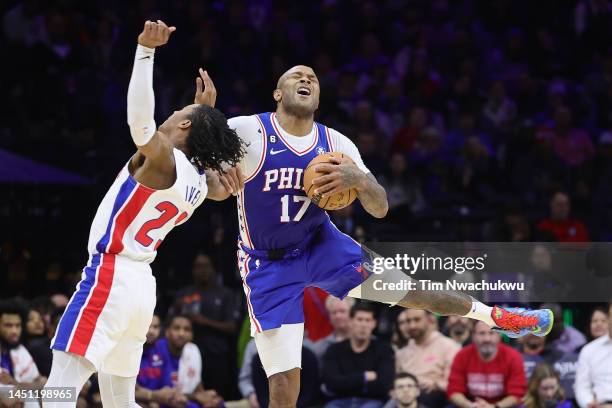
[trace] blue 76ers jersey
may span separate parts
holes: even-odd
[[[311,202],[303,189],[303,176],[304,170],[313,158],[330,150],[329,129],[323,125],[315,122],[315,133],[313,143],[303,151],[298,151],[287,142],[274,122],[273,113],[264,113],[256,115],[259,122],[263,145],[263,151],[257,171],[245,181],[245,187],[238,196],[238,212],[241,243],[252,249],[265,250],[287,248],[299,243],[328,219],[326,212]]]

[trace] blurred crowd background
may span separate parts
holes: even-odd
[[[231,1],[8,0],[1,3],[0,80],[5,96],[0,113],[0,276],[0,297],[17,296],[48,325],[74,289],[84,262],[88,231],[96,206],[134,149],[126,124],[126,94],[137,35],[145,19],[161,19],[178,27],[170,43],[157,53],[155,71],[156,111],[158,121],[192,100],[198,66],[209,70],[219,94],[217,106],[229,117],[274,110],[271,93],[280,74],[297,63],[313,66],[321,82],[321,102],[317,120],[344,133],[356,143],[366,164],[387,190],[391,212],[384,220],[370,219],[358,205],[331,214],[339,228],[360,241],[608,241],[612,240],[612,4],[610,0],[460,0],[413,0],[284,2],[269,0]],[[245,309],[235,262],[236,222],[234,201],[208,203],[164,242],[153,268],[159,286],[158,309],[163,321],[171,310],[205,318],[192,320],[194,340],[202,351],[204,387],[217,388],[226,400],[239,398],[238,375],[247,336],[242,336]],[[314,289],[305,296],[310,341],[320,340],[333,331],[333,320],[325,306],[325,295]],[[594,304],[563,304],[558,312],[561,321],[586,335]],[[380,308],[373,331],[379,340],[392,341],[400,310]],[[224,364],[232,369],[217,376],[232,380],[219,386],[213,378]],[[429,317],[425,320],[442,328],[447,324]]]

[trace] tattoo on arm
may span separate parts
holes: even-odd
[[[358,197],[365,210],[373,216],[379,218],[383,218],[386,214],[388,210],[388,204],[385,190],[377,181],[375,177],[370,173],[368,173],[363,183],[363,187],[358,189]]]

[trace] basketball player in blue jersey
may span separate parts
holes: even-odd
[[[317,192],[324,196],[354,188],[364,209],[374,217],[381,218],[386,215],[388,206],[385,192],[365,166],[355,145],[345,135],[314,121],[314,114],[318,107],[320,90],[316,74],[308,66],[295,66],[281,76],[273,93],[277,108],[275,112],[233,118],[228,122],[246,144],[247,152],[241,164],[244,177],[244,188],[239,192],[237,205],[240,231],[238,261],[246,296],[252,331],[260,357],[269,381],[270,407],[295,406],[299,391],[299,373],[304,325],[303,296],[305,287],[316,286],[339,298],[347,296],[363,298],[360,287],[369,274],[362,266],[362,247],[335,227],[325,211],[310,202],[303,189],[303,173],[310,161],[318,154],[334,151],[343,153],[354,160],[342,159],[319,165],[317,170],[326,174],[313,180]],[[507,309],[487,306],[463,293],[447,291],[428,292],[413,290],[402,293],[395,303],[405,307],[424,309],[444,315],[460,315],[480,320],[514,337],[530,333],[545,335],[552,327],[552,315],[549,310],[532,311]],[[388,301],[384,299],[367,298],[376,301]],[[409,278],[399,271],[403,279]]]
[[[174,29],[159,21],[147,21],[139,38],[127,97],[128,123],[137,151],[125,164],[99,206],[91,227],[88,249],[90,258],[74,293],[60,321],[52,341],[53,361],[46,387],[72,387],[78,393],[94,371],[98,373],[102,402],[105,407],[136,407],[134,393],[143,347],[156,303],[156,287],[150,266],[163,239],[175,226],[186,222],[205,198],[219,199],[236,192],[240,185],[239,172],[222,172],[221,166],[238,164],[244,153],[244,148],[235,131],[229,128],[224,114],[213,108],[216,96],[214,86],[203,70],[198,78],[196,98],[207,105],[193,104],[175,112],[157,128],[154,119],[153,66],[155,48],[166,43]],[[45,407],[76,405],[62,402],[43,402]],[[233,182],[234,188],[226,187]]]

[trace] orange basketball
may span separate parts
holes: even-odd
[[[337,152],[328,152],[316,156],[308,165],[304,171],[303,179],[304,183],[304,189],[312,202],[321,208],[328,210],[337,210],[348,206],[357,198],[357,192],[355,189],[351,189],[335,193],[331,196],[323,198],[320,194],[314,194],[315,189],[315,185],[312,184],[312,180],[327,173],[320,172],[316,172],[315,168],[317,164],[326,163],[330,163],[330,157],[343,158],[348,158],[352,161],[347,155]]]

